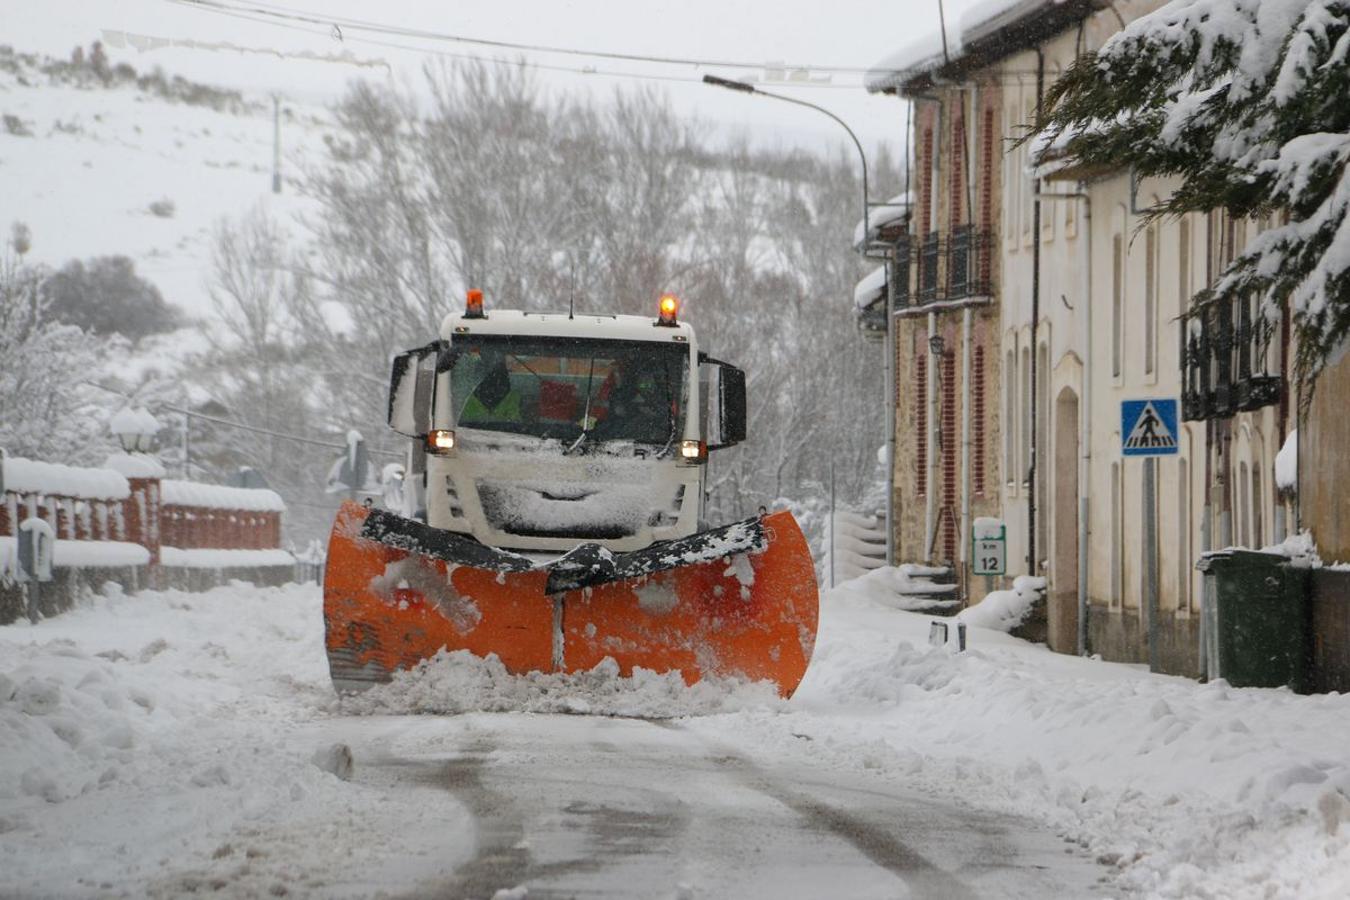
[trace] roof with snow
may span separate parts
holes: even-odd
[[[15,457],[6,457],[3,461],[3,476],[0,480],[6,492],[39,494],[97,500],[118,500],[130,496],[130,489],[126,477],[112,469],[75,467]]]
[[[908,191],[891,198],[882,205],[869,208],[867,223],[869,232],[867,239],[869,243],[882,236],[882,232],[899,223],[903,223],[910,212],[912,204],[912,195]],[[861,249],[864,243],[864,222],[861,218],[855,227],[853,242],[854,248]]]
[[[188,506],[215,509],[254,511],[284,511],[286,507],[281,497],[272,490],[239,488],[167,479],[161,482],[161,497],[163,505]]]
[[[909,95],[923,91],[938,80],[958,80],[967,73],[1045,40],[1090,14],[1109,6],[1108,0],[983,0],[964,12],[957,22],[948,26],[945,43],[940,30],[903,47],[879,61],[865,76],[864,83],[869,93],[897,93]]]
[[[872,304],[885,295],[887,270],[886,265],[879,265],[856,283],[854,291],[854,303],[856,309],[861,310]]]

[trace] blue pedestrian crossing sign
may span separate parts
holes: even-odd
[[[1178,453],[1178,422],[1177,401],[1173,399],[1122,400],[1121,414],[1122,456],[1152,456],[1173,455]]]

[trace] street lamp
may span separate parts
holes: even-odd
[[[110,429],[117,437],[124,451],[129,454],[136,452],[146,453],[153,449],[154,438],[159,429],[159,424],[152,414],[142,407],[125,407],[112,417],[109,424]]]
[[[894,488],[895,398],[896,373],[894,369],[895,353],[894,313],[892,302],[894,290],[888,285],[886,296],[887,349],[885,355],[886,374],[887,450],[886,534],[886,561],[889,566],[895,564],[894,511],[895,492]],[[854,132],[841,118],[823,107],[791,97],[765,91],[747,83],[705,74],[701,80],[705,83],[739,92],[767,97],[811,109],[826,115],[840,125],[848,134],[858,152],[862,169],[862,198],[863,226],[862,253],[865,258],[871,240],[870,225],[870,201],[867,162],[863,146]]]
[[[849,126],[839,117],[823,107],[791,97],[761,90],[750,84],[709,74],[705,74],[701,80],[705,83],[735,91],[768,97],[815,110],[829,117],[839,124],[846,131],[856,147],[862,165],[863,209],[863,242],[864,254],[870,238],[868,173],[865,153],[859,139]]]

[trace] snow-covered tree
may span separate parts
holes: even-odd
[[[94,463],[108,451],[109,444],[103,422],[106,410],[90,403],[91,381],[97,376],[101,359],[96,341],[77,327],[54,322],[48,314],[49,302],[41,289],[47,272],[22,262],[27,246],[26,229],[15,229],[14,237],[0,253],[0,445],[15,455],[68,463]]]
[[[1299,373],[1312,380],[1350,334],[1350,176],[1346,166],[1350,149],[1350,0],[1177,0],[1131,23],[1094,53],[1081,58],[1048,92],[1035,150],[1059,152],[1090,166],[1134,166],[1141,175],[1180,176],[1183,185],[1151,213],[1159,216],[1223,208],[1236,217],[1278,214],[1280,224],[1256,237],[1197,302],[1224,302],[1259,295],[1266,324],[1276,322],[1287,303],[1297,328]]]

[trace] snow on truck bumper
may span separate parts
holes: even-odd
[[[471,534],[490,546],[521,550],[568,551],[583,541],[596,541],[612,551],[624,552],[643,548],[655,542],[691,534],[697,530],[701,467],[681,466],[677,461],[601,456],[566,457],[558,453],[507,454],[462,452],[451,458],[427,458],[427,523],[437,528]]]

